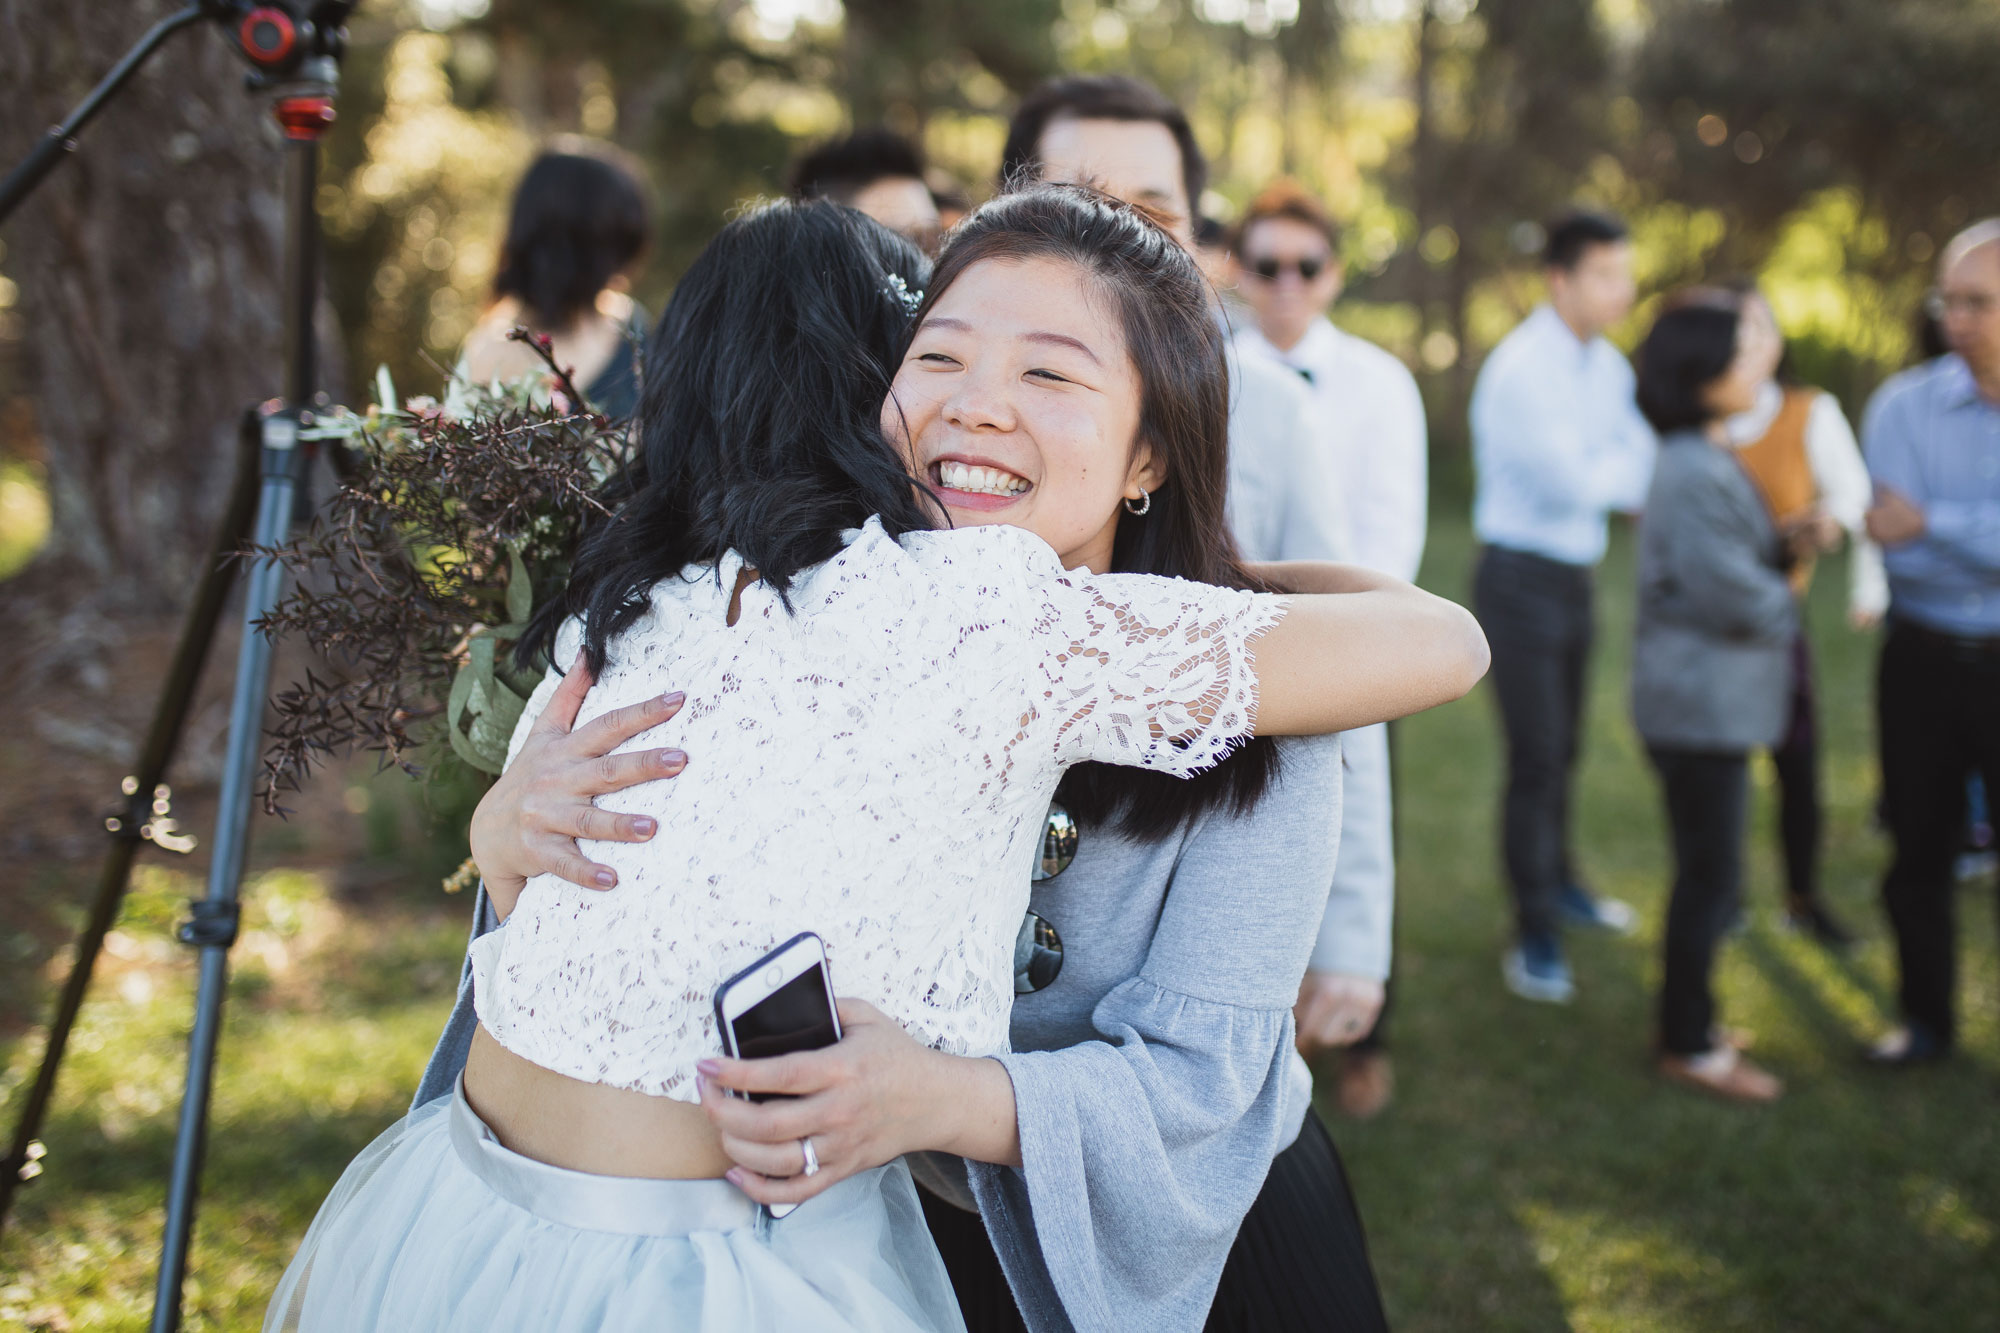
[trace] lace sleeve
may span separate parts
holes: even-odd
[[[1257,695],[1251,642],[1283,617],[1284,598],[1175,579],[1140,575],[1093,576],[1080,571],[1049,581],[1035,629],[1046,676],[1042,713],[1054,723],[1056,754],[1062,764],[1101,761],[1189,776],[1213,765],[1252,733]]]

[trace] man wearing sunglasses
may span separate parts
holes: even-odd
[[[1295,373],[1311,392],[1317,428],[1346,511],[1350,559],[1405,580],[1415,580],[1424,547],[1427,523],[1427,435],[1424,409],[1414,377],[1395,355],[1332,324],[1327,314],[1344,287],[1338,229],[1320,202],[1296,182],[1279,179],[1251,201],[1238,225],[1234,278],[1255,323],[1236,334],[1247,353],[1270,359]],[[1356,956],[1352,932],[1323,932],[1302,991],[1299,1015],[1300,1046],[1312,1051],[1344,1046],[1336,1084],[1336,1101],[1348,1115],[1366,1119],[1384,1109],[1392,1095],[1393,1079],[1381,1012],[1359,1043],[1341,1028],[1344,991],[1389,961]],[[1390,740],[1387,728],[1376,725],[1343,736],[1345,801],[1335,895],[1387,904],[1395,899]]]

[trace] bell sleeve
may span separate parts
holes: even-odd
[[[1337,736],[1287,742],[1281,779],[1249,815],[1210,814],[1185,842],[1143,969],[1105,995],[1091,1015],[1097,1039],[1053,1051],[1017,1051],[999,1057],[1013,1080],[1023,1167],[967,1162],[967,1182],[1032,1333],[1144,1329],[1154,1333],[1201,1330],[1237,1230],[1263,1186],[1271,1161],[1296,1136],[1309,1093],[1293,1050],[1292,1008],[1333,877],[1340,819],[1340,750]]]

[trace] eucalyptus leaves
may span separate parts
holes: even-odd
[[[454,677],[446,705],[445,733],[452,750],[473,768],[496,776],[502,769],[513,730],[539,677],[513,667],[501,651],[524,633],[535,605],[532,578],[516,546],[508,545],[509,574],[505,591],[506,625],[475,627],[468,637],[464,658]]]

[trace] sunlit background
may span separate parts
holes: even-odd
[[[1634,224],[1644,301],[1616,338],[1630,347],[1662,290],[1695,279],[1756,275],[1790,336],[1796,371],[1858,412],[1872,388],[1915,356],[1916,317],[1938,248],[1958,226],[2000,210],[2000,0],[605,0],[369,0],[358,11],[317,206],[328,238],[336,397],[363,402],[378,364],[409,394],[434,389],[485,303],[510,189],[540,142],[565,131],[614,140],[645,164],[658,227],[635,294],[657,313],[691,256],[743,200],[779,191],[790,159],[816,139],[880,122],[920,139],[936,171],[978,200],[991,192],[1008,110],[1038,80],[1062,70],[1135,72],[1187,105],[1215,169],[1202,209],[1223,222],[1280,172],[1321,191],[1344,226],[1349,285],[1334,320],[1391,348],[1417,372],[1429,406],[1436,495],[1424,583],[1462,600],[1470,564],[1465,401],[1482,356],[1539,297],[1540,221],[1573,200],[1614,208]],[[1842,627],[1838,560],[1814,594],[1827,723],[1830,901],[1867,936],[1855,958],[1836,961],[1775,928],[1768,778],[1760,777],[1749,930],[1720,981],[1795,1093],[1762,1117],[1668,1093],[1648,1073],[1643,1049],[1666,872],[1658,797],[1625,717],[1631,548],[1621,537],[1602,576],[1606,620],[1579,817],[1600,886],[1642,907],[1640,937],[1579,944],[1576,966],[1589,1004],[1557,1014],[1502,1003],[1496,957],[1506,929],[1491,826],[1498,738],[1483,696],[1413,721],[1404,738],[1398,1105],[1379,1123],[1340,1126],[1396,1325],[1416,1329],[1967,1329],[2000,1324],[2000,1142],[1992,1103],[2000,1023],[1991,904],[1967,898],[1966,1058],[1926,1083],[1872,1084],[1846,1054],[1893,1010],[1892,953],[1873,906],[1883,847],[1873,827],[1872,642]],[[192,1328],[249,1328],[310,1212],[348,1156],[397,1114],[450,1000],[465,907],[436,888],[462,855],[467,792],[425,794],[362,761],[325,779],[291,823],[257,822],[190,1303]],[[52,1165],[0,1247],[0,1329],[143,1328],[192,974],[169,930],[200,866],[154,858],[139,879],[89,1004],[49,1131]],[[58,683],[79,693],[0,731],[0,844],[11,874],[0,898],[0,1105],[24,1084],[99,849],[101,809],[139,734],[172,634],[172,606],[112,633]],[[22,307],[20,261],[0,246],[0,581],[22,569],[49,533],[47,412],[25,367],[37,326]],[[182,765],[189,826],[204,834],[214,781],[212,744]],[[197,730],[218,732],[221,683],[211,683]]]
[[[1985,82],[2000,16],[1981,0],[1805,5],[1763,0],[989,0],[978,3],[809,0],[370,0],[355,17],[339,122],[318,204],[331,242],[330,292],[340,318],[350,396],[382,362],[415,387],[449,361],[484,302],[509,188],[540,140],[557,131],[600,135],[635,151],[648,166],[661,226],[639,295],[656,310],[680,269],[734,204],[780,188],[787,160],[811,140],[879,122],[919,138],[937,169],[979,198],[990,191],[1008,107],[1022,90],[1055,70],[1120,70],[1148,76],[1188,107],[1216,169],[1204,210],[1224,221],[1271,176],[1289,172],[1322,191],[1345,226],[1351,289],[1336,318],[1401,354],[1422,376],[1444,474],[1464,449],[1463,402],[1480,357],[1533,299],[1537,222],[1571,198],[1619,209],[1637,225],[1641,279],[1650,292],[1698,276],[1761,276],[1804,369],[1852,405],[1908,354],[1928,264],[1944,236],[1995,201],[1996,112]],[[0,563],[34,528],[7,500]],[[8,452],[32,458],[32,443],[8,432]],[[14,286],[0,275],[0,312],[11,306]]]

